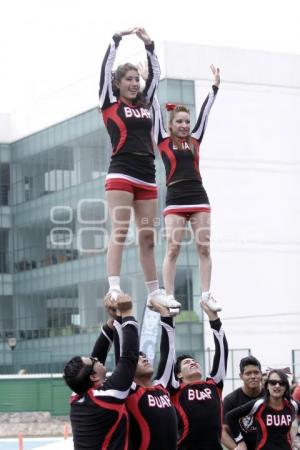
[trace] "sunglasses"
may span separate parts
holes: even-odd
[[[98,362],[98,358],[96,357],[89,357],[89,359],[90,359],[92,363],[91,366],[91,370],[90,368],[91,372],[90,371],[91,375],[93,373],[95,364]]]
[[[279,384],[279,386],[283,387],[285,386],[285,382],[284,381],[276,380],[268,380],[268,384],[270,384],[272,386],[277,386],[275,385]]]

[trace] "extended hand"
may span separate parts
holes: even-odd
[[[144,28],[138,27],[136,27],[133,32],[135,32],[138,37],[147,45],[151,43],[152,41],[150,37]]]
[[[118,295],[116,303],[117,308],[117,312],[119,312],[122,317],[127,315],[131,315],[132,313],[132,308],[133,306],[131,297],[129,295],[125,294],[121,293],[123,294]]]
[[[156,312],[160,314],[162,317],[166,317],[170,316],[170,313],[169,308],[166,307],[156,302],[152,301],[150,301],[151,305],[151,310]]]
[[[120,31],[116,32],[117,35],[122,36],[129,35],[135,33],[136,28],[132,28],[122,31]]]
[[[217,66],[217,69],[213,64],[209,66],[211,67],[210,68],[214,76],[214,85],[218,87],[220,84],[220,70]]]
[[[104,305],[106,310],[108,314],[111,319],[115,319],[117,316],[117,305],[116,301],[112,298],[110,294],[107,294],[104,299]]]
[[[212,321],[218,319],[218,315],[217,313],[212,311],[207,305],[205,301],[200,301],[200,305],[201,307],[207,315],[210,321]]]
[[[141,77],[144,81],[147,81],[148,75],[148,67],[147,62],[143,63],[139,62],[137,65],[139,73]]]
[[[247,447],[245,442],[243,441],[241,442],[237,445],[237,446],[235,450],[247,450]]]

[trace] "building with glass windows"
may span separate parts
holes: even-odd
[[[291,343],[299,339],[299,328],[294,325],[293,317],[286,316],[283,324],[268,319],[270,313],[281,318],[283,297],[286,311],[295,311],[297,303],[297,268],[300,262],[299,241],[300,217],[299,160],[298,156],[299,134],[298,117],[300,84],[296,74],[300,73],[300,56],[175,43],[165,43],[161,48],[162,78],[159,88],[160,102],[186,103],[191,109],[193,123],[211,84],[210,62],[221,67],[221,88],[210,115],[209,123],[201,149],[201,171],[212,206],[212,241],[213,269],[212,290],[224,305],[224,323],[231,348],[251,348],[264,365],[289,364]],[[76,109],[63,118],[42,122],[43,114],[38,118],[37,132],[23,130],[8,141],[0,138],[0,202],[0,371],[6,374],[26,367],[31,372],[60,371],[63,363],[70,356],[89,352],[105,317],[102,299],[107,290],[105,261],[109,222],[104,196],[104,182],[110,154],[110,143],[95,103],[91,102],[90,108]],[[214,348],[210,332],[204,344],[204,327],[198,304],[200,289],[197,255],[187,233],[177,264],[176,295],[183,305],[183,312],[177,317],[177,352],[188,351],[203,360],[203,348]],[[135,230],[131,227],[123,257],[121,287],[134,297],[137,316],[141,321],[146,294],[142,272],[138,259]],[[165,244],[161,214],[165,195],[163,166],[158,156],[156,160],[159,197],[156,256],[158,269],[162,267]],[[6,341],[11,337],[17,340],[15,351],[11,351]],[[238,356],[230,366],[231,374],[237,373]]]
[[[9,372],[13,357],[13,371],[26,367],[29,372],[61,370],[63,362],[72,355],[88,353],[106,316],[103,307],[102,300],[108,289],[106,278],[106,248],[110,230],[104,190],[105,177],[110,157],[110,142],[97,107],[7,145],[1,145],[1,288],[0,305],[1,317],[2,355],[1,372]],[[182,350],[192,350],[199,353],[203,345],[203,331],[197,314],[193,312],[194,301],[199,295],[197,259],[193,251],[184,247],[180,256],[176,281],[176,294],[182,303],[184,310],[179,321],[178,332]],[[123,291],[132,293],[138,318],[142,318],[146,296],[142,271],[138,260],[135,230],[133,226],[128,236],[123,258],[121,284]],[[163,80],[160,85],[160,95],[162,99],[188,104],[194,112],[194,85],[193,81]],[[162,219],[160,213],[157,220],[157,264],[160,269],[165,247]],[[165,190],[162,164],[157,157],[157,166],[159,190],[159,212],[163,209]],[[17,345],[12,354],[6,341],[11,337],[17,338]]]

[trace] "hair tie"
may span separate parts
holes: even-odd
[[[167,103],[166,102],[165,107],[167,111],[171,111],[175,109],[177,105],[174,103]]]

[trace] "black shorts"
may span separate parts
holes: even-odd
[[[196,212],[210,212],[210,206],[208,197],[206,192],[201,182],[196,180],[185,180],[168,186],[167,190],[166,203],[166,207],[163,212],[164,215],[171,214],[180,214],[189,215]]]

